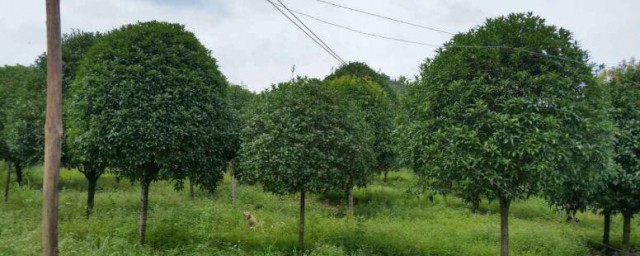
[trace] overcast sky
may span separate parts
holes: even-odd
[[[295,75],[323,77],[339,64],[281,15],[266,0],[185,0],[181,1],[159,0],[61,0],[63,34],[75,29],[87,31],[107,31],[125,24],[139,21],[160,20],[185,24],[213,54],[230,82],[244,84],[253,91],[259,91],[275,83],[288,80],[292,77],[292,66],[295,65]],[[594,62],[615,65],[625,58],[640,57],[640,1],[632,0],[512,1],[446,0],[328,0],[336,3],[452,32],[461,32],[481,24],[487,18],[515,12],[530,11],[547,19],[547,23],[570,29],[583,48],[590,52]],[[426,58],[434,55],[434,47],[408,44],[370,37],[327,25],[301,16],[306,24],[346,61],[362,61],[392,77],[403,75],[409,77],[417,76],[420,63]],[[29,64],[46,49],[45,30],[45,5],[43,0],[0,0],[0,65]],[[282,1],[291,8],[337,24],[376,34],[439,45],[449,39],[449,35],[392,22],[323,4],[313,0],[288,0]]]

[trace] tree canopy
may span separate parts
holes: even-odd
[[[366,64],[362,62],[350,62],[349,64],[343,65],[337,69],[325,78],[325,81],[335,79],[345,75],[359,78],[364,79],[368,79],[378,84],[382,88],[394,105],[398,102],[398,96],[395,90],[391,86],[391,79],[386,75],[382,73],[377,72],[372,69]]]
[[[605,76],[607,89],[611,92],[611,115],[617,129],[615,140],[615,161],[618,167],[614,173],[607,176],[605,187],[601,191],[599,205],[606,210],[622,213],[624,221],[623,226],[623,243],[625,255],[630,255],[631,217],[640,210],[640,172],[640,63],[631,60],[607,71]]]
[[[412,166],[423,182],[438,188],[449,187],[464,194],[482,196],[500,201],[503,227],[503,255],[508,254],[508,230],[506,226],[510,201],[526,198],[538,192],[541,186],[551,185],[559,175],[559,168],[584,160],[587,154],[606,154],[600,148],[580,147],[582,137],[571,135],[573,125],[582,124],[590,117],[589,104],[582,103],[586,91],[597,84],[587,63],[587,53],[580,48],[567,30],[544,24],[545,20],[530,13],[504,16],[487,20],[484,25],[456,35],[439,50],[435,58],[427,60],[423,65],[419,85],[412,87],[408,100],[410,121],[409,152]],[[494,46],[495,44],[507,47],[479,48],[473,46]],[[582,154],[569,153],[578,149]]]
[[[382,89],[380,85],[368,79],[364,79],[348,75],[344,75],[325,81],[324,85],[349,100],[358,107],[363,114],[369,130],[371,130],[374,137],[374,144],[373,148],[376,159],[372,167],[374,171],[380,172],[385,171],[392,167],[394,160],[394,155],[392,141],[393,124],[395,116],[391,102]],[[355,184],[360,186],[367,184],[367,178]],[[369,175],[363,174],[365,177]]]
[[[238,178],[249,183],[260,183],[265,190],[278,194],[290,194],[302,191],[313,192],[326,192],[347,187],[350,173],[358,173],[370,167],[373,159],[372,145],[373,139],[366,123],[357,107],[347,102],[322,86],[320,81],[311,79],[301,78],[290,82],[279,84],[259,95],[256,104],[251,108],[252,114],[242,134],[241,161],[238,172]]]
[[[241,160],[237,174],[238,179],[249,183],[258,183],[267,191],[277,194],[287,194],[300,193],[300,214],[298,254],[304,255],[304,233],[305,193],[334,191],[352,186],[352,182],[369,169],[374,157],[372,147],[373,139],[359,109],[335,93],[322,86],[319,80],[301,78],[277,85],[259,95],[256,104],[252,106],[250,118],[242,134]]]
[[[7,66],[0,68],[0,102],[1,108],[0,112],[1,124],[0,136],[3,140],[3,147],[5,151],[4,158],[17,165],[17,172],[21,167],[38,163],[41,161],[44,150],[44,125],[45,89],[44,72],[33,66],[18,66]]]
[[[143,187],[143,199],[141,211],[145,223],[139,226],[140,242],[144,244],[144,228],[146,221],[146,197],[149,185],[153,180],[166,179],[176,181],[176,188],[181,188],[183,180],[187,178],[206,189],[214,190],[222,177],[222,169],[225,163],[224,153],[229,134],[228,127],[229,115],[224,100],[224,95],[227,84],[226,79],[219,71],[215,60],[193,34],[185,30],[182,25],[153,21],[124,26],[105,35],[91,47],[80,66],[71,90],[74,97],[69,105],[68,134],[71,143],[84,147],[80,152],[95,150],[93,156],[128,177],[140,180]]]

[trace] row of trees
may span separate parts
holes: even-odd
[[[82,172],[89,182],[87,214],[91,213],[97,180],[106,170],[138,182],[142,186],[138,229],[140,244],[144,244],[150,184],[158,180],[170,180],[181,190],[185,181],[210,191],[215,190],[226,169],[231,170],[231,199],[235,201],[235,178],[249,184],[260,184],[267,191],[278,194],[300,194],[299,254],[304,254],[304,211],[306,194],[343,191],[348,199],[348,209],[353,210],[353,188],[366,186],[374,175],[386,172],[401,163],[412,168],[419,178],[419,185],[443,193],[453,193],[475,205],[482,199],[499,201],[501,217],[501,255],[508,255],[508,219],[511,202],[542,194],[554,205],[571,212],[589,209],[600,210],[605,216],[605,243],[608,243],[608,224],[613,214],[620,213],[624,216],[624,252],[629,253],[630,218],[639,211],[640,127],[640,68],[636,62],[625,63],[597,76],[586,52],[579,47],[569,31],[545,24],[545,20],[531,14],[514,14],[488,20],[481,26],[456,35],[423,64],[418,79],[405,88],[406,78],[393,81],[362,63],[351,63],[341,67],[323,80],[300,78],[275,85],[257,96],[237,86],[230,86],[211,55],[194,36],[180,25],[153,21],[124,26],[104,34],[75,32],[63,39],[65,141],[63,148],[63,163]],[[30,67],[5,67],[0,69],[0,157],[11,164],[18,174],[23,167],[41,162],[44,103],[44,54]]]
[[[95,193],[100,176],[108,171],[120,177],[125,177],[141,184],[141,200],[138,222],[139,243],[144,244],[149,193],[151,182],[159,180],[173,180],[176,189],[182,189],[186,180],[208,191],[215,191],[225,169],[230,168],[232,180],[232,200],[235,200],[234,165],[243,159],[240,154],[242,136],[240,131],[245,127],[253,127],[252,121],[256,114],[248,108],[257,96],[239,86],[230,85],[218,70],[216,62],[194,36],[180,25],[158,22],[147,22],[123,27],[104,34],[76,31],[64,36],[62,45],[63,57],[64,118],[65,134],[62,163],[68,168],[80,171],[86,178],[88,184],[87,199],[87,217],[93,212]],[[344,130],[339,128],[333,140],[340,143],[351,133],[358,135],[352,139],[362,144],[348,152],[337,153],[329,144],[322,150],[333,155],[342,166],[334,171],[352,171],[348,174],[328,177],[323,189],[307,187],[308,192],[325,191],[329,188],[346,192],[350,199],[349,209],[353,209],[352,187],[367,185],[372,174],[392,168],[393,160],[391,135],[395,113],[393,101],[398,101],[390,86],[388,78],[375,72],[362,63],[353,63],[335,72],[354,75],[328,76],[325,82],[313,80],[333,102],[335,94],[345,96],[344,100],[338,100],[349,106],[348,118],[335,120],[355,127]],[[3,91],[1,97],[2,159],[15,166],[18,174],[21,167],[40,163],[42,159],[42,128],[44,121],[44,78],[46,55],[41,55],[33,66],[3,67],[1,76]],[[359,154],[363,155],[359,162],[343,161],[350,156],[357,160]],[[327,125],[318,129],[318,136],[326,136],[323,132]],[[356,99],[357,103],[348,103],[347,96]],[[301,79],[291,84],[306,83],[307,79]],[[26,126],[22,130],[12,127],[19,124]],[[282,187],[278,191],[282,193],[290,188]],[[383,81],[382,87],[372,79]],[[336,178],[345,179],[336,185]],[[17,142],[16,137],[29,140]],[[6,182],[8,195],[9,176]],[[348,142],[344,147],[352,147]]]

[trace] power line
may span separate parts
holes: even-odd
[[[342,25],[327,21],[305,13],[295,10],[287,8],[288,11],[304,16],[322,23],[343,29],[356,33],[379,38],[400,42],[437,48],[442,47],[437,45],[429,43],[421,42],[398,38],[386,36],[378,34],[363,31]],[[515,47],[499,45],[459,45],[457,46],[441,46],[444,48],[451,48],[484,49],[502,49],[518,51],[523,52],[542,57],[554,58],[557,59],[582,64],[582,62],[572,59],[560,56],[551,55],[544,53],[540,53],[519,47]],[[321,1],[323,0],[316,0]]]
[[[339,56],[335,55],[332,51],[327,48],[315,38],[312,36],[304,29],[290,17],[284,12],[274,3],[270,0],[265,0],[268,2],[277,10],[283,15],[297,27],[302,31],[317,44],[324,50],[328,53],[335,59],[342,64],[346,64]]]
[[[322,3],[349,10],[376,17],[408,25],[425,29],[430,30],[436,32],[452,35],[456,35],[454,33],[439,29],[418,24],[413,23],[385,16],[369,12],[353,8],[341,5],[326,1],[322,0],[315,0]]]
[[[440,47],[434,44],[425,43],[403,39],[386,36],[381,35],[362,31],[345,26],[333,23],[302,12],[290,9],[290,11],[291,11],[298,14],[315,20],[332,26],[348,30],[357,33],[369,36],[381,38],[395,41],[407,43],[433,47],[435,48]]]
[[[337,56],[344,65],[345,63],[345,61],[332,49],[318,36],[301,20],[280,0],[277,0],[280,5],[286,10],[301,24],[327,48],[327,49],[333,53],[333,55]]]

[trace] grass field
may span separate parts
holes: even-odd
[[[298,200],[296,196],[277,196],[262,192],[259,187],[239,186],[237,203],[230,202],[228,178],[213,195],[200,191],[191,199],[188,190],[176,192],[171,184],[166,182],[153,183],[151,188],[147,243],[145,248],[136,247],[136,226],[140,189],[124,180],[117,184],[113,176],[107,175],[99,180],[95,212],[89,220],[84,216],[86,200],[86,182],[78,171],[62,170],[60,182],[61,187],[59,214],[61,255],[294,255],[297,239]],[[337,195],[313,195],[307,200],[306,239],[310,255],[499,255],[499,220],[496,203],[481,203],[481,213],[475,214],[457,198],[436,196],[434,201],[406,192],[415,183],[411,172],[405,170],[390,174],[389,181],[385,183],[378,179],[371,186],[355,191],[356,206],[354,215],[346,215],[342,199]],[[602,221],[600,216],[591,213],[579,214],[580,223],[564,223],[542,199],[534,198],[513,204],[510,222],[511,248],[512,255],[594,255],[601,237]],[[40,242],[39,233],[41,206],[41,168],[27,169],[25,186],[19,187],[12,183],[10,202],[0,202],[0,255],[38,255]],[[242,215],[243,211],[253,211],[261,223],[255,231],[249,231]],[[612,226],[612,244],[619,248],[621,237],[621,218],[614,218]],[[638,242],[640,227],[634,222],[632,242]]]

